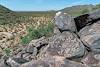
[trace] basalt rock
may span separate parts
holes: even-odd
[[[86,67],[88,66],[84,65],[81,63],[76,62],[65,59],[61,59],[59,60],[55,58],[49,58],[47,59],[35,60],[21,65],[20,67]]]
[[[60,12],[56,13],[56,15],[54,19],[55,21],[54,22],[56,23],[54,23],[56,27],[62,31],[66,30],[70,30],[71,31],[76,32],[76,28],[74,20],[70,15],[66,13],[65,13]]]
[[[81,30],[80,30],[79,34],[80,38],[86,46],[90,48],[92,52],[93,51],[95,53],[100,53],[100,21],[98,22],[93,24],[89,26],[85,27]]]
[[[79,16],[74,18],[77,29],[79,31],[86,26],[90,25],[94,23],[95,23],[100,20],[100,10],[95,10],[97,11],[94,11],[90,13]]]
[[[49,56],[47,55],[52,56],[63,56],[67,58],[73,58],[71,57],[75,58],[82,57],[83,56],[85,52],[85,48],[81,41],[78,39],[77,35],[68,31],[66,31],[62,33],[54,36],[52,39],[52,40],[48,45],[46,50],[45,48],[44,55],[45,56]]]

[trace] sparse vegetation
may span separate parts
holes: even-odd
[[[61,11],[66,12],[71,15],[75,17],[78,16],[80,16],[81,15],[89,12],[89,8],[90,9],[93,11],[97,9],[100,9],[100,4],[95,5],[89,4],[91,5],[78,5],[70,7],[65,8],[59,11]]]
[[[84,14],[88,13],[90,11],[88,9],[84,9],[84,11],[83,9],[81,13]]]
[[[4,54],[8,56],[11,54],[12,50],[11,48],[7,48],[5,49],[4,50]]]
[[[28,44],[31,40],[36,39],[37,39],[43,36],[50,37],[53,33],[53,26],[54,28],[53,23],[51,23],[49,22],[46,26],[41,24],[41,25],[36,28],[35,28],[32,26],[31,25],[28,29],[27,27],[28,34],[24,37],[21,39],[22,44]]]

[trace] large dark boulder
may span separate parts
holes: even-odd
[[[74,18],[77,29],[79,31],[86,26],[90,25],[97,22],[99,19],[100,21],[100,10],[98,10],[91,12],[92,13],[82,15]]]

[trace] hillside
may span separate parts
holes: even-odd
[[[18,21],[16,20],[17,16],[16,13],[5,7],[1,5],[0,6],[0,24],[3,25],[12,23],[16,23]]]
[[[100,8],[100,7],[99,3],[98,5],[79,5],[65,8],[61,10],[55,11],[28,11],[30,12],[22,11],[13,11],[1,5],[0,6],[0,67],[100,67],[100,10],[87,14],[89,11],[91,6],[91,11],[93,11]],[[58,11],[62,11],[62,12],[58,12]],[[64,12],[68,12],[66,13],[62,13]],[[74,17],[74,18],[72,17],[73,15]],[[69,15],[71,14],[72,16]]]
[[[20,39],[22,38],[22,41],[25,42],[26,42],[27,39],[28,42],[34,38],[37,38],[44,35],[47,36],[50,34],[51,34],[52,30],[51,32],[51,28],[49,30],[48,25],[49,27],[51,26],[47,24],[50,23],[51,23],[53,18],[53,15],[51,11],[49,13],[48,11],[44,12],[32,12],[34,11],[28,12],[24,12],[26,11],[22,12],[22,11],[20,12],[13,11],[7,8],[0,5],[0,32],[11,32],[15,34],[16,34],[15,40],[17,44],[21,41]],[[48,33],[48,35],[46,35],[44,34]],[[41,30],[41,33],[38,31]],[[47,32],[49,32],[50,30],[50,33]],[[27,37],[32,37],[30,38]],[[34,32],[34,36],[33,34]],[[42,31],[43,30],[45,31]]]
[[[9,9],[1,5],[0,6],[0,24],[4,25],[5,24],[14,23],[22,21],[18,18],[21,17],[27,16],[30,17],[30,16],[33,17],[39,17],[43,16],[50,17],[54,17],[54,16],[57,11],[12,11]],[[72,15],[72,16],[76,16],[75,17],[80,15],[85,14],[91,11],[89,10],[93,10],[92,11],[100,8],[100,4],[96,4],[98,5],[78,5],[70,7],[67,7],[61,10],[57,10],[59,11],[66,12]]]
[[[55,11],[36,11],[38,12],[34,11],[18,11],[20,12],[16,11],[13,11],[1,5],[0,6],[0,25],[10,24],[15,23],[13,24],[17,23],[21,23],[24,22],[29,21],[33,21],[34,18],[34,17],[49,17],[47,18],[51,17],[50,18],[54,16],[55,15]],[[33,18],[32,20],[29,19],[32,18]]]
[[[21,16],[32,16],[36,17],[45,16],[50,16],[50,17],[55,15],[56,11],[16,11],[17,14]]]
[[[15,12],[21,16],[36,16],[34,17],[41,16],[54,16],[56,12],[60,11],[65,12],[72,15],[72,16],[76,16],[75,17],[80,15],[88,13],[97,9],[100,9],[100,4],[95,5],[89,4],[91,5],[78,5],[70,7],[66,7],[66,8],[56,11],[52,10],[54,11],[23,11]]]
[[[73,16],[77,16],[88,13],[97,9],[100,9],[100,4],[96,4],[98,5],[78,5],[70,7],[67,7],[61,10],[58,10],[64,12],[65,12],[72,15]]]

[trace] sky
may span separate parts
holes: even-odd
[[[0,0],[0,4],[14,11],[41,11],[54,10],[58,10],[63,9],[63,8],[72,6],[77,5],[91,4],[100,4],[100,0]]]

